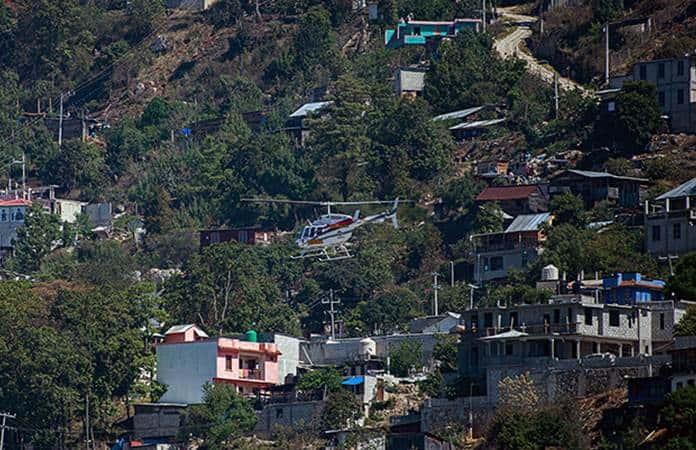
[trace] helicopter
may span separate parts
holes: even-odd
[[[397,210],[400,202],[398,198],[392,201],[365,201],[345,202],[323,201],[304,201],[273,199],[245,198],[240,200],[247,202],[310,205],[323,206],[327,208],[327,213],[305,225],[294,240],[300,252],[290,257],[294,259],[315,258],[321,261],[332,261],[351,258],[354,256],[350,251],[349,247],[353,232],[358,228],[365,225],[390,221],[395,229],[398,229]],[[377,204],[391,204],[390,208],[380,213],[360,218],[360,209],[356,209],[353,215],[332,213],[332,207],[341,206],[377,205]]]

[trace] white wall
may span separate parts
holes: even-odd
[[[166,403],[177,403],[194,404],[202,402],[202,387],[207,382],[212,382],[216,374],[217,340],[176,344],[162,344],[157,347],[157,380],[167,386],[167,391],[159,402]]]

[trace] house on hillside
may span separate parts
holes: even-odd
[[[485,188],[475,199],[479,204],[491,203],[496,202],[505,213],[512,215],[541,213],[547,211],[548,201],[548,188],[546,185],[534,184],[529,185],[519,185],[493,186]]]
[[[425,83],[425,75],[429,68],[419,65],[409,65],[411,66],[402,67],[397,69],[394,76],[394,87],[395,91],[398,95],[412,98],[422,95]]]
[[[31,205],[31,201],[23,199],[10,199],[8,200],[0,200],[0,255],[4,256],[7,252],[11,251],[14,246],[14,241],[17,237],[17,229],[24,225],[27,209]]]
[[[620,176],[605,172],[599,172],[571,169],[552,176],[550,182],[550,192],[551,196],[568,192],[581,197],[587,210],[594,208],[597,203],[604,201],[614,202],[619,206],[625,208],[636,208],[640,205],[642,189],[648,184],[648,179],[624,176]]]
[[[645,229],[646,249],[650,254],[658,256],[678,255],[691,252],[696,250],[696,178],[694,178],[657,197],[653,204],[645,203]]]
[[[431,21],[407,20],[401,19],[394,29],[389,29],[385,30],[384,42],[386,47],[394,49],[406,46],[418,45],[422,46],[429,42],[438,41],[446,37],[453,37],[467,29],[479,33],[482,27],[482,23],[481,19],[455,19],[452,21]]]
[[[669,351],[672,357],[672,363],[671,392],[684,387],[696,385],[696,336],[682,336],[680,337],[675,337],[674,341]]]
[[[163,342],[156,347],[157,359],[157,380],[169,387],[160,401],[165,403],[190,404],[200,403],[203,393],[202,388],[207,383],[223,383],[233,385],[241,395],[251,396],[263,392],[272,386],[284,383],[286,376],[296,374],[299,357],[299,339],[278,334],[270,335],[258,335],[253,330],[238,336],[210,338],[205,332],[194,324],[173,326],[165,333]]]
[[[657,101],[664,114],[668,117],[671,130],[677,132],[692,133],[696,132],[696,54],[692,54],[683,57],[640,62],[635,64],[629,74],[609,80],[611,89],[605,91],[610,95],[621,89],[622,85],[627,81],[646,81],[656,86],[657,94]],[[606,104],[615,110],[610,101]]]
[[[332,104],[332,101],[325,101],[319,102],[306,103],[290,114],[286,122],[285,129],[293,138],[296,146],[303,147],[309,137],[310,133],[309,127],[306,121],[310,116],[319,115],[322,110]]]
[[[663,291],[666,283],[662,280],[651,279],[643,276],[639,273],[618,273],[612,276],[604,278],[602,284],[604,295],[603,293],[604,303],[633,304],[654,301],[662,301],[664,298]]]
[[[542,231],[542,226],[551,223],[552,217],[550,213],[519,215],[513,221],[503,232],[477,234],[470,237],[473,246],[474,266],[474,278],[478,284],[492,280],[506,278],[510,270],[520,270],[525,268],[537,258],[540,253],[546,237]]]

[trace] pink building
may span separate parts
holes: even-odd
[[[212,339],[195,324],[171,327],[165,334],[164,342],[157,346],[157,380],[167,386],[167,390],[160,402],[193,404],[202,402],[202,388],[205,383],[226,383],[235,386],[241,394],[252,395],[269,387],[281,383],[278,360],[280,353],[275,343],[256,342],[256,333],[248,332],[245,339],[220,337]]]

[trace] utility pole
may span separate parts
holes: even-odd
[[[60,148],[62,145],[63,123],[63,105],[64,95],[62,92],[60,95],[59,116],[59,121],[58,140],[58,144]]]
[[[2,423],[0,433],[0,450],[3,450],[4,446],[4,438],[6,426],[6,422],[7,418],[11,418],[12,419],[16,418],[16,415],[8,413],[2,412],[0,416],[2,416]]]
[[[605,79],[605,83],[608,87],[609,83],[609,24],[608,21],[605,25]]]
[[[474,308],[474,290],[478,288],[479,287],[473,284],[468,284],[468,286],[470,289],[469,309],[469,310],[473,310]]]
[[[438,315],[438,292],[441,288],[438,282],[438,279],[439,275],[437,272],[433,272],[432,274],[434,278],[433,288],[434,294],[433,315],[436,316]]]
[[[334,310],[334,304],[340,304],[340,300],[334,300],[334,293],[333,289],[330,289],[330,300],[322,300],[322,304],[327,304],[331,306],[328,312],[330,314],[331,322],[331,336],[332,340],[335,340],[335,315],[337,311]]]
[[[85,398],[85,437],[86,449],[89,450],[91,449],[90,428],[90,423],[89,400],[89,392]]]
[[[454,261],[450,261],[450,284],[452,288],[454,287],[455,283],[455,276],[454,265]]]
[[[554,71],[554,90],[555,112],[555,118],[558,119],[559,117],[559,100],[558,73]]]
[[[673,276],[674,274],[673,266],[672,261],[674,259],[678,259],[678,255],[673,255],[669,254],[665,257],[658,257],[658,260],[662,261],[667,260],[669,265],[670,275]]]
[[[482,0],[482,30],[484,34],[486,31],[486,0]]]

